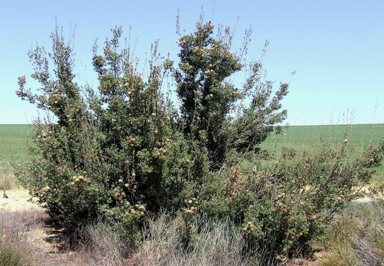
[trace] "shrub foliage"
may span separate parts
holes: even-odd
[[[35,134],[30,150],[30,160],[26,164],[16,166],[19,180],[52,216],[59,216],[68,232],[73,232],[100,216],[121,223],[128,233],[135,233],[148,214],[157,215],[162,209],[175,214],[182,210],[184,222],[179,231],[187,243],[193,244],[194,223],[196,216],[202,214],[217,218],[229,218],[235,226],[243,228],[249,242],[256,247],[265,245],[276,254],[295,252],[295,247],[304,245],[314,238],[320,237],[333,214],[347,203],[363,194],[354,188],[368,181],[372,173],[371,167],[380,163],[383,145],[375,149],[370,146],[359,158],[351,159],[347,141],[334,146],[322,144],[309,154],[285,153],[276,162],[258,170],[257,147],[273,130],[273,126],[284,121],[288,111],[282,110],[281,101],[288,92],[288,84],[283,83],[273,96],[272,83],[261,81],[262,61],[245,64],[240,58],[246,49],[247,39],[239,54],[231,53],[232,35],[229,27],[218,26],[218,35],[213,35],[214,25],[210,21],[204,24],[198,21],[195,32],[179,37],[179,63],[176,67],[169,54],[161,57],[156,44],[152,46],[147,75],[138,73],[138,65],[129,46],[121,49],[119,43],[123,29],[112,29],[112,38],[106,39],[101,54],[96,43],[93,48],[93,66],[98,76],[99,88],[81,87],[75,82],[73,48],[56,29],[52,35],[53,53],[46,53],[42,46],[28,52],[35,71],[31,76],[42,85],[37,94],[25,88],[26,77],[19,77],[19,90],[15,92],[21,99],[29,101],[53,116],[36,120],[32,126]],[[174,79],[178,98],[181,104],[179,109],[162,91],[167,76]],[[238,88],[230,80],[233,74],[245,68],[248,75],[242,87]],[[244,169],[238,165],[247,157],[255,167]],[[53,64],[53,69],[49,72],[49,64]]]

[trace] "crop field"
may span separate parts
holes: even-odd
[[[319,142],[320,138],[323,141],[330,141],[336,143],[341,142],[345,139],[357,149],[360,150],[370,143],[377,145],[381,140],[384,135],[384,124],[375,124],[373,125],[355,125],[311,126],[291,126],[283,129],[283,134],[276,135],[276,134],[271,135],[262,145],[263,148],[273,149],[274,148],[278,150],[285,145],[290,147],[311,146]]]
[[[31,133],[31,127],[28,125],[0,125],[0,169],[8,168],[12,168],[11,161],[14,161],[18,163],[22,162],[27,160],[27,155],[28,147],[27,143],[28,137]]]
[[[363,124],[357,125],[348,125],[304,126],[292,126],[284,128],[281,135],[272,134],[261,144],[261,148],[277,155],[280,153],[283,147],[293,148],[299,151],[303,151],[310,152],[319,142],[327,142],[333,145],[341,145],[344,140],[348,139],[348,145],[352,145],[353,149],[352,157],[362,150],[368,145],[378,146],[379,142],[384,138],[384,124],[371,124],[369,125]],[[382,165],[376,169],[376,172],[372,181],[384,181],[384,165]]]
[[[28,157],[27,153],[28,151],[28,144],[27,146],[28,137],[31,133],[31,127],[28,125],[0,125],[0,173],[1,181],[3,178],[5,168],[6,170],[6,189],[14,188],[15,182],[14,174],[12,170],[12,162],[21,163],[27,161]],[[3,182],[0,182],[0,188],[3,189]]]
[[[273,133],[268,137],[266,141],[261,144],[261,148],[277,155],[281,152],[282,148],[286,147],[309,151],[320,141],[328,141],[335,145],[340,145],[344,139],[348,139],[348,145],[353,145],[356,153],[361,150],[366,146],[370,144],[376,146],[382,139],[384,135],[384,124],[369,125],[344,125],[322,126],[292,126],[283,128],[282,134],[277,135]],[[0,169],[7,169],[11,168],[11,160],[20,163],[27,160],[27,155],[28,147],[27,142],[32,133],[30,125],[0,125]],[[378,168],[373,181],[384,181],[384,164]]]

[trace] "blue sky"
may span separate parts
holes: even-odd
[[[159,51],[165,54],[169,51],[175,60],[178,52],[176,41],[179,36],[175,33],[177,9],[180,8],[180,26],[188,33],[192,32],[200,16],[203,5],[206,21],[210,19],[216,25],[220,23],[233,29],[236,24],[235,41],[235,49],[240,47],[245,30],[252,23],[253,30],[252,41],[249,46],[248,59],[259,59],[265,40],[270,42],[264,61],[264,67],[267,71],[267,80],[274,81],[277,89],[280,82],[288,82],[291,78],[291,71],[297,71],[291,82],[289,92],[283,102],[283,108],[288,109],[288,119],[284,122],[294,125],[324,125],[332,123],[384,123],[384,1],[325,0],[319,1],[254,0],[222,1],[113,1],[84,0],[80,1],[39,1],[3,1],[1,2],[0,55],[0,124],[25,124],[37,115],[35,107],[27,102],[22,102],[15,94],[17,88],[17,77],[25,75],[27,79],[26,87],[37,88],[30,76],[33,71],[27,55],[28,50],[37,43],[50,51],[52,45],[49,35],[54,31],[56,16],[58,25],[63,27],[64,36],[70,36],[70,26],[76,25],[74,49],[76,53],[76,70],[79,83],[89,82],[95,89],[97,84],[91,63],[93,42],[96,37],[101,48],[105,38],[111,36],[110,29],[116,26],[123,26],[123,36],[128,38],[130,26],[132,41],[137,40],[136,55],[141,58],[141,66],[153,42],[160,39]],[[234,77],[236,84],[243,81],[239,75]]]

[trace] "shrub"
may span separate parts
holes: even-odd
[[[162,98],[159,90],[161,83],[160,77],[170,66],[169,60],[157,67],[151,60],[149,80],[145,83],[131,66],[127,50],[117,53],[118,42],[121,32],[121,28],[115,28],[112,40],[106,42],[104,57],[96,55],[97,46],[94,47],[95,56],[93,61],[95,69],[99,75],[100,84],[98,95],[88,88],[88,98],[82,98],[78,85],[73,82],[71,47],[64,45],[63,37],[59,38],[57,30],[52,36],[54,47],[53,55],[49,54],[55,65],[57,79],[52,79],[48,71],[48,58],[43,49],[39,47],[29,53],[36,71],[32,76],[43,84],[42,95],[34,95],[29,91],[24,89],[25,77],[19,77],[20,90],[16,93],[23,99],[27,99],[42,109],[51,111],[57,119],[57,123],[47,119],[37,120],[32,127],[36,133],[35,147],[31,147],[32,158],[27,167],[17,166],[19,179],[48,210],[51,215],[59,215],[63,217],[63,224],[69,231],[73,231],[95,219],[100,215],[123,221],[128,226],[131,233],[136,223],[142,218],[147,210],[156,212],[162,207],[177,207],[187,186],[186,176],[188,167],[186,150],[188,146],[182,144],[182,137],[175,129],[171,118],[173,114]]]
[[[214,169],[226,159],[227,142],[236,126],[228,115],[236,100],[245,98],[258,78],[257,73],[261,64],[254,64],[251,76],[242,93],[225,79],[243,67],[239,58],[228,51],[231,40],[229,28],[225,29],[225,34],[217,40],[212,37],[214,25],[210,22],[203,25],[198,22],[195,34],[182,36],[179,43],[181,47],[179,69],[174,69],[170,58],[160,57],[156,45],[152,46],[152,56],[149,62],[149,74],[146,81],[137,71],[137,66],[128,47],[119,51],[119,41],[122,32],[121,28],[112,29],[113,37],[106,40],[102,55],[98,55],[98,46],[94,45],[93,65],[100,83],[97,93],[87,86],[85,98],[81,93],[82,89],[74,82],[73,65],[73,50],[70,44],[65,45],[63,36],[59,36],[58,29],[52,34],[53,52],[47,54],[41,46],[29,52],[29,56],[35,70],[31,77],[41,83],[40,94],[33,95],[30,89],[25,89],[26,77],[19,77],[19,90],[15,93],[24,100],[28,100],[39,108],[50,112],[55,119],[44,118],[36,120],[32,129],[36,133],[35,146],[31,147],[31,160],[26,167],[17,166],[19,179],[47,208],[50,214],[63,216],[65,227],[72,230],[101,214],[133,224],[147,211],[156,212],[162,208],[175,210],[179,209],[196,184],[201,184],[208,174],[208,168]],[[180,115],[170,100],[166,101],[160,90],[164,79],[171,71],[178,85],[177,92],[183,104]],[[272,100],[270,113],[279,108],[277,98]],[[48,70],[50,58],[54,65],[54,77]],[[230,148],[240,145],[237,139],[232,139]],[[270,91],[268,88],[263,104],[267,102]]]
[[[266,247],[273,253],[294,254],[301,250],[308,250],[308,243],[312,240],[321,240],[334,214],[346,207],[351,201],[365,195],[361,188],[366,185],[374,172],[372,168],[380,162],[384,143],[383,141],[378,148],[369,147],[355,159],[350,158],[351,149],[345,141],[337,146],[329,143],[320,144],[311,152],[296,155],[292,151],[290,158],[286,158],[286,153],[282,153],[281,158],[263,169],[243,170],[238,166],[224,168],[220,173],[212,174],[197,196],[200,211],[221,218],[228,218],[236,224],[242,227],[249,240],[257,247]]]
[[[41,83],[40,95],[25,89],[26,77],[19,77],[19,89],[17,95],[53,115],[54,119],[46,118],[36,120],[33,126],[35,144],[30,149],[30,161],[25,165],[16,166],[19,181],[36,197],[52,216],[60,216],[68,233],[73,234],[98,218],[119,222],[128,235],[138,234],[141,222],[151,213],[155,215],[163,209],[172,213],[182,210],[184,223],[179,232],[186,247],[194,244],[194,219],[203,214],[216,219],[228,218],[234,225],[243,229],[249,245],[258,248],[264,246],[273,251],[270,255],[294,253],[296,246],[302,246],[323,235],[326,224],[337,210],[363,193],[354,190],[357,185],[368,181],[372,173],[370,168],[380,163],[383,144],[378,148],[369,147],[359,159],[351,160],[346,142],[335,147],[321,146],[311,154],[300,154],[287,148],[280,159],[272,165],[260,170],[255,167],[238,167],[244,158],[252,161],[260,143],[273,131],[273,126],[286,119],[287,110],[281,110],[281,101],[288,92],[288,84],[283,83],[272,97],[272,83],[261,81],[262,65],[260,61],[249,64],[249,75],[242,89],[237,88],[227,80],[232,74],[246,67],[240,59],[246,53],[250,30],[246,35],[244,46],[238,55],[230,53],[232,34],[229,27],[219,26],[217,38],[213,37],[214,26],[210,21],[205,24],[198,22],[194,33],[180,37],[178,43],[180,47],[178,68],[174,68],[174,63],[169,56],[161,56],[156,43],[152,46],[148,77],[140,74],[129,46],[119,50],[122,28],[112,29],[112,39],[106,39],[101,55],[95,42],[93,64],[100,83],[96,92],[90,87],[81,88],[74,80],[73,67],[73,50],[70,42],[64,45],[64,38],[58,34],[58,28],[52,36],[54,53],[47,53],[40,46],[30,52],[29,56],[35,70],[31,77]],[[181,105],[179,112],[170,99],[160,92],[166,76],[174,76]],[[48,70],[49,61],[54,62],[53,75]]]
[[[272,130],[272,126],[283,121],[286,117],[287,110],[278,111],[282,108],[280,102],[287,93],[288,84],[282,84],[275,96],[271,98],[272,88],[272,82],[263,83],[259,80],[262,67],[261,62],[250,62],[249,67],[249,75],[242,89],[236,88],[233,83],[228,82],[228,77],[246,66],[240,62],[240,56],[230,52],[233,36],[228,26],[222,33],[223,27],[219,28],[219,38],[216,39],[212,37],[214,26],[210,21],[205,24],[198,22],[195,33],[179,37],[178,45],[182,48],[179,54],[180,59],[179,68],[173,71],[177,86],[177,93],[181,102],[180,116],[179,121],[184,127],[184,133],[192,140],[203,142],[207,153],[211,169],[219,169],[227,157],[227,152],[234,148],[240,152],[251,150],[263,141]],[[241,102],[248,98],[251,103],[249,107],[245,107]],[[242,52],[246,51],[247,42],[249,37],[249,31]],[[235,119],[229,116],[231,111],[236,113]]]

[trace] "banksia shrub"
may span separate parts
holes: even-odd
[[[274,255],[279,254],[294,254],[300,250],[309,250],[308,241],[316,239],[321,240],[335,214],[346,207],[351,201],[364,196],[365,192],[361,190],[363,186],[367,185],[374,172],[373,168],[380,163],[384,147],[384,141],[376,148],[369,146],[355,158],[351,157],[352,148],[345,141],[334,146],[326,143],[322,143],[312,151],[308,151],[303,154],[292,155],[288,160],[283,153],[279,159],[263,169],[248,171],[242,171],[239,166],[223,169],[220,175],[212,176],[201,189],[198,198],[200,211],[221,218],[230,217],[231,221],[242,227],[249,240],[255,247],[266,248]]]
[[[57,120],[43,119],[36,121],[32,127],[36,135],[31,151],[31,159],[27,166],[17,166],[20,181],[46,206],[50,214],[62,216],[65,227],[72,231],[101,215],[120,220],[127,226],[132,226],[149,211],[157,212],[161,208],[174,208],[182,204],[182,194],[187,186],[187,169],[194,163],[186,163],[192,155],[185,153],[189,145],[183,145],[182,135],[175,130],[176,126],[172,120],[175,111],[164,99],[160,92],[162,80],[173,63],[168,59],[157,65],[156,46],[154,50],[154,57],[150,64],[150,74],[146,82],[132,66],[127,50],[117,51],[121,29],[116,27],[113,31],[113,38],[106,41],[102,56],[98,54],[95,44],[93,64],[100,82],[98,94],[87,88],[87,98],[82,97],[78,85],[73,82],[71,50],[58,35],[57,31],[52,37],[54,42],[54,54],[49,54],[57,68],[55,81],[48,72],[48,58],[41,47],[29,52],[36,71],[32,76],[45,87],[41,90],[42,95],[35,95],[24,89],[25,77],[19,78],[20,90],[16,93],[23,99],[27,99],[42,109],[51,111]]]
[[[281,102],[288,92],[288,84],[282,83],[273,96],[272,82],[262,80],[262,61],[254,61],[246,65],[242,58],[246,53],[250,31],[246,33],[244,45],[237,54],[231,52],[233,34],[229,27],[217,26],[218,35],[214,36],[215,25],[210,21],[204,24],[201,20],[193,33],[179,37],[179,64],[175,65],[169,54],[162,57],[156,42],[152,47],[146,76],[138,72],[138,60],[133,57],[130,47],[119,48],[122,29],[117,27],[112,30],[112,38],[107,38],[101,51],[94,45],[92,62],[99,81],[98,88],[82,87],[75,83],[73,49],[56,30],[52,37],[54,50],[49,54],[40,46],[28,52],[35,71],[31,77],[41,84],[38,95],[25,88],[26,77],[19,77],[19,89],[15,93],[23,100],[27,100],[48,113],[47,117],[37,119],[32,126],[34,134],[29,161],[15,167],[19,182],[35,196],[51,216],[59,216],[68,233],[72,234],[99,217],[108,221],[120,223],[125,232],[130,235],[138,233],[143,220],[150,214],[156,216],[161,210],[174,214],[182,210],[184,223],[178,228],[185,245],[193,245],[194,232],[199,230],[193,221],[202,214],[211,218],[228,218],[233,225],[243,229],[250,248],[265,246],[272,251],[271,255],[293,253],[296,245],[303,246],[313,239],[321,237],[325,227],[333,214],[352,200],[363,195],[354,187],[368,181],[372,173],[370,168],[380,163],[384,145],[377,148],[368,147],[360,157],[353,160],[349,155],[347,141],[335,147],[322,147],[310,154],[300,154],[293,150],[286,150],[278,161],[264,169],[242,170],[239,166],[244,157],[251,158],[258,150],[258,146],[273,131],[273,127],[283,122],[288,112],[282,109]],[[175,79],[176,92],[182,105],[178,108],[161,92],[167,77]],[[235,73],[248,67],[246,80],[240,89],[228,80]],[[53,73],[49,71],[49,63],[53,64]]]

